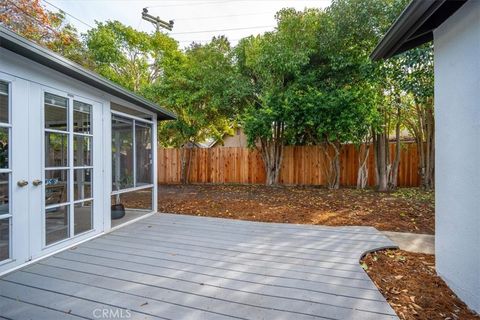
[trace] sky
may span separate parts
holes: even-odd
[[[152,33],[156,28],[149,22],[142,20],[141,15],[142,9],[147,7],[150,15],[158,16],[165,21],[174,20],[174,27],[172,31],[163,30],[179,42],[180,47],[187,47],[192,41],[204,43],[210,40],[213,36],[226,35],[234,46],[239,39],[247,36],[260,34],[264,32],[273,30],[276,23],[274,17],[275,13],[283,7],[292,7],[298,10],[302,10],[307,7],[324,8],[330,4],[332,0],[40,0],[47,9],[55,11],[59,8],[66,12],[68,21],[76,27],[79,32],[83,33],[95,25],[95,21],[117,20],[136,29]]]

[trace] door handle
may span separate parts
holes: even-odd
[[[24,180],[19,180],[17,183],[18,186],[20,187],[24,187],[28,185],[28,181]]]
[[[36,179],[32,181],[32,183],[34,186],[38,186],[42,184],[42,180]]]

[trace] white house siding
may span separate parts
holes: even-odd
[[[460,298],[476,311],[480,313],[480,1],[474,0],[468,2],[434,32],[435,60],[436,151],[436,255],[437,271]]]
[[[21,197],[19,192],[12,193],[11,200],[15,220],[12,235],[13,253],[11,262],[0,262],[0,275],[22,265],[29,260],[43,257],[98,235],[111,229],[110,219],[111,193],[111,114],[110,103],[115,102],[131,109],[136,109],[146,113],[150,113],[128,102],[30,60],[0,47],[0,80],[10,81],[23,84],[12,91],[12,108],[17,108],[12,114],[16,120],[12,121],[15,132],[19,133],[18,127],[22,128],[23,134],[12,135],[12,155],[17,156],[12,176],[12,191],[19,179],[33,180],[40,177],[43,170],[41,158],[43,154],[43,129],[41,108],[43,103],[43,89],[47,92],[73,95],[79,99],[85,99],[93,103],[93,145],[94,169],[93,186],[94,207],[93,230],[43,248],[42,244],[43,216],[39,213],[43,209],[41,188],[26,187]],[[153,212],[156,212],[156,188],[154,188]],[[156,116],[151,112],[153,120],[153,132],[156,132]],[[153,181],[156,181],[156,166],[153,166],[154,174]],[[26,164],[19,170],[18,161]],[[153,163],[156,163],[156,151],[153,155]],[[23,140],[24,145],[18,143],[20,136]],[[152,143],[156,146],[156,134]],[[33,135],[39,139],[30,139]],[[27,113],[33,109],[34,113]]]

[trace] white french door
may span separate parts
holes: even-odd
[[[0,251],[0,273],[11,268],[60,249],[92,236],[103,231],[102,197],[102,105],[94,101],[59,90],[0,74]]]
[[[28,247],[29,237],[24,226],[28,229],[29,191],[24,185],[28,178],[28,166],[29,162],[28,143],[28,82],[0,73],[0,273],[28,259],[29,255]]]

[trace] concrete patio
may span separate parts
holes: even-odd
[[[386,237],[371,227],[332,227],[262,223],[166,214],[157,214],[62,252],[0,278],[0,318],[15,319],[244,319],[397,319],[396,315],[359,264],[359,259],[364,252],[395,245]]]

